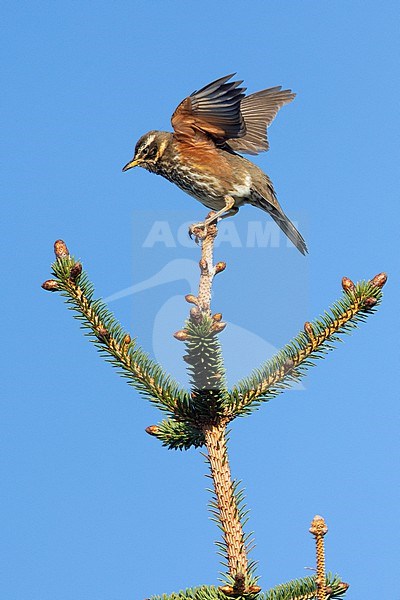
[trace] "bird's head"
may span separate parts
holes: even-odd
[[[167,132],[157,131],[150,131],[141,137],[137,142],[133,159],[124,166],[122,170],[125,171],[137,166],[141,166],[149,171],[156,172],[157,170],[157,164],[163,155],[165,150],[168,145],[171,134]]]

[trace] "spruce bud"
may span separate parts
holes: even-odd
[[[146,433],[150,434],[148,435],[156,436],[158,431],[158,427],[156,425],[152,425],[145,428]]]
[[[289,359],[286,359],[283,365],[283,368],[285,372],[286,373],[291,370],[294,366],[294,362],[292,359],[288,358]]]
[[[110,335],[108,331],[105,327],[101,326],[98,326],[96,329],[96,333],[99,339],[100,339],[103,341],[107,341],[110,337]]]
[[[199,266],[202,273],[204,273],[208,272],[208,268],[207,261],[203,258],[201,258],[199,262]]]
[[[224,586],[219,586],[219,588],[218,589],[223,593],[228,596],[234,596],[236,595],[234,590],[232,586],[226,585]]]
[[[309,530],[312,535],[317,536],[323,536],[328,532],[328,528],[325,521],[323,517],[319,515],[316,515],[313,520],[311,524],[311,526]]]
[[[202,320],[202,314],[200,309],[196,306],[197,307],[192,307],[190,310],[190,317],[193,322],[198,323]]]
[[[179,341],[186,341],[188,338],[189,337],[187,331],[184,330],[180,330],[176,332],[172,335]]]
[[[216,263],[215,268],[215,274],[217,274],[225,270],[226,268],[226,263],[222,261],[220,261]]]
[[[345,292],[353,292],[355,289],[355,285],[352,280],[346,277],[343,277],[342,280],[342,287]]]
[[[364,306],[367,308],[371,308],[377,304],[377,299],[373,297],[367,297],[364,302]]]
[[[191,304],[197,305],[198,301],[196,297],[192,294],[187,294],[185,297],[186,302],[187,302]]]
[[[222,322],[214,321],[214,322],[211,327],[211,328],[214,332],[218,333],[222,332],[225,328],[227,324],[226,322]]]
[[[57,259],[60,259],[65,258],[69,256],[69,251],[64,241],[60,239],[54,243],[54,252]]]
[[[131,336],[128,334],[127,333],[124,337],[123,342],[125,345],[129,345],[131,342]]]
[[[382,288],[385,284],[387,280],[387,274],[383,272],[378,274],[371,280],[371,284],[375,286],[375,287]]]
[[[316,336],[314,336],[314,331],[311,323],[309,322],[305,322],[304,325],[304,330],[307,335],[310,339],[312,339]]]
[[[245,575],[240,572],[235,575],[234,580],[235,578],[234,589],[235,593],[239,594],[243,594],[245,590],[245,586],[246,582]]]
[[[57,281],[55,280],[49,279],[51,280],[46,280],[41,286],[44,290],[53,292],[59,290],[59,285]]]
[[[70,274],[70,279],[72,282],[76,282],[77,278],[81,275],[82,271],[82,265],[80,262],[76,262],[71,269]]]

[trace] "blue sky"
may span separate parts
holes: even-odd
[[[207,515],[206,466],[199,452],[177,453],[167,451],[143,430],[160,416],[100,359],[57,296],[44,293],[39,284],[49,276],[53,240],[62,237],[88,270],[99,296],[111,297],[110,307],[141,344],[184,382],[180,345],[170,335],[181,327],[188,308],[182,297],[196,284],[198,251],[183,234],[183,224],[203,218],[204,207],[164,180],[139,170],[122,175],[121,168],[131,157],[137,137],[151,129],[170,129],[170,115],[182,97],[217,77],[236,71],[252,91],[280,84],[297,92],[296,100],[280,112],[269,133],[271,150],[255,160],[271,176],[285,211],[297,222],[311,250],[306,259],[285,243],[263,213],[245,207],[225,232],[216,253],[229,267],[216,281],[212,306],[230,323],[222,338],[231,382],[267,357],[340,296],[342,275],[359,280],[387,270],[389,279],[380,311],[307,376],[301,389],[287,393],[233,426],[230,451],[233,471],[245,484],[257,546],[254,552],[264,588],[311,573],[303,568],[315,564],[309,522],[319,512],[328,521],[327,566],[351,583],[348,599],[392,598],[397,585],[398,544],[393,529],[399,517],[397,344],[399,331],[398,182],[399,13],[397,3],[388,1],[198,2],[144,2],[4,2],[2,6],[3,84],[2,132],[3,353],[1,462],[3,491],[1,501],[2,596],[8,600],[125,600],[217,581],[218,563],[213,543],[219,534]],[[266,227],[268,244],[249,244],[248,237],[255,221]],[[151,228],[161,222],[162,240]]]

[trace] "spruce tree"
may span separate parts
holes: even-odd
[[[98,350],[139,393],[163,412],[162,421],[145,429],[168,449],[204,448],[213,484],[213,495],[210,502],[211,516],[222,532],[221,540],[216,542],[224,569],[222,585],[193,587],[170,595],[154,595],[150,600],[205,600],[233,598],[247,600],[320,600],[343,598],[348,587],[339,577],[325,573],[324,537],[328,528],[323,518],[316,515],[309,528],[316,545],[316,576],[291,581],[264,592],[259,587],[255,561],[250,559],[249,553],[253,546],[252,534],[245,533],[248,512],[244,503],[244,493],[238,480],[232,479],[228,456],[228,426],[235,418],[249,416],[264,403],[276,397],[304,376],[310,367],[332,350],[343,335],[350,332],[375,311],[381,300],[386,275],[382,272],[369,281],[362,281],[356,284],[345,276],[342,281],[343,295],[327,311],[312,322],[306,322],[303,329],[272,358],[259,366],[232,388],[228,388],[219,336],[226,326],[220,313],[212,313],[210,303],[213,278],[225,269],[225,263],[213,261],[214,240],[218,232],[216,225],[210,225],[205,232],[197,231],[201,241],[200,278],[198,296],[188,294],[185,299],[191,306],[186,324],[173,335],[185,345],[184,359],[190,376],[190,390],[183,389],[151,358],[119,323],[103,301],[94,299],[94,288],[80,262],[73,258],[62,240],[56,241],[54,247],[56,259],[52,266],[53,279],[46,280],[41,286],[46,290],[60,293]]]

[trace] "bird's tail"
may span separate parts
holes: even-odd
[[[256,197],[251,199],[250,203],[259,208],[268,212],[281,229],[300,252],[304,255],[308,253],[308,250],[304,239],[300,233],[282,210],[277,200],[271,184],[269,191],[271,194],[271,199],[268,199],[263,195],[257,190]]]
[[[300,233],[289,219],[284,213],[273,207],[272,210],[268,209],[267,210],[272,217],[282,230],[301,253],[304,255],[308,253],[308,250],[304,239]]]

